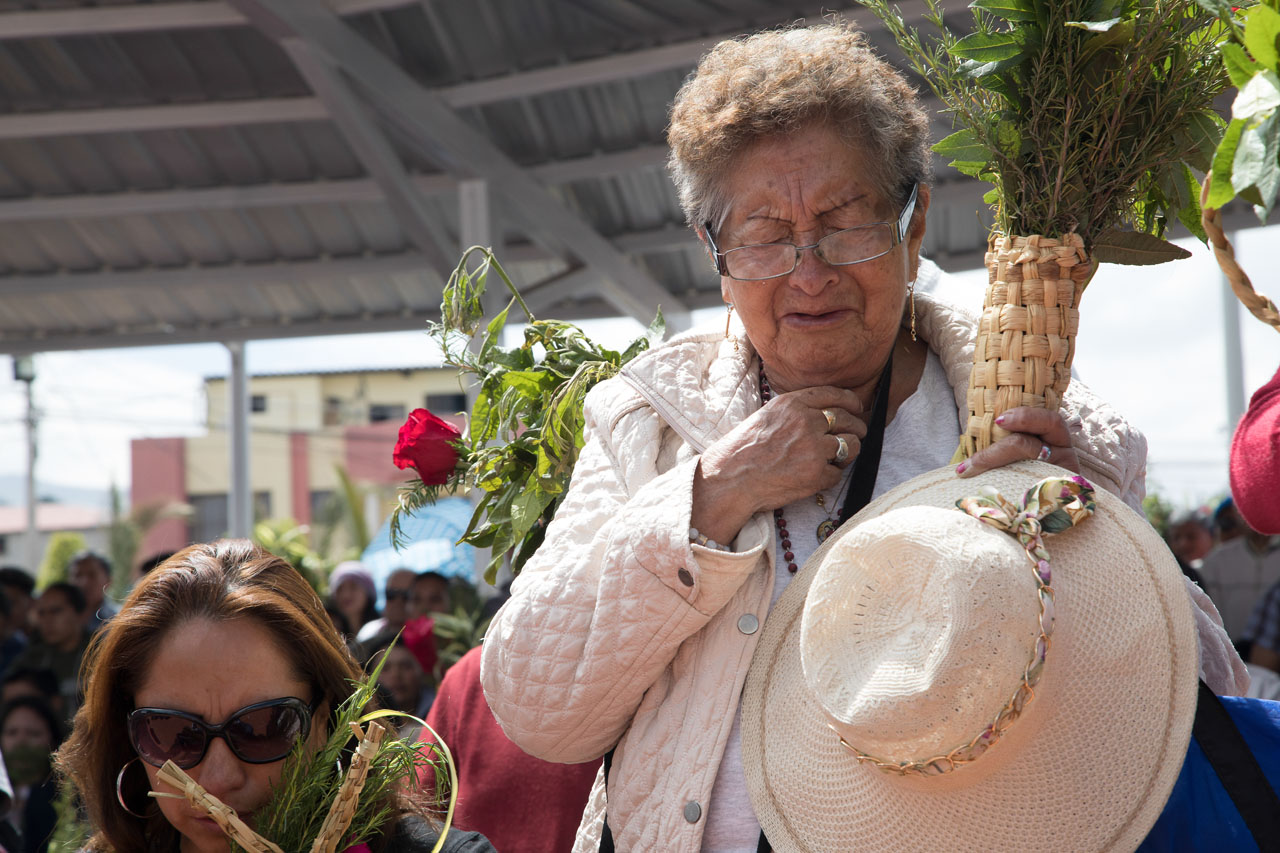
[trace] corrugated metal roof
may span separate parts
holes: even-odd
[[[318,0],[152,0],[0,0],[0,352],[418,328],[437,311],[440,291],[460,244],[459,180],[488,177],[493,234],[522,288],[586,265],[577,287],[560,289],[545,309],[567,317],[649,311],[659,301],[691,307],[719,303],[718,282],[686,228],[664,169],[667,106],[704,47],[721,37],[822,14],[830,4],[757,0]],[[986,237],[978,185],[941,169],[925,249],[947,267],[974,266]],[[919,14],[922,0],[905,0],[906,13]]]

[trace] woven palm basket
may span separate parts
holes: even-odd
[[[985,258],[989,279],[975,347],[968,394],[969,419],[962,440],[966,458],[1010,433],[995,425],[995,418],[1009,409],[1027,405],[1056,411],[1068,386],[1078,324],[1078,303],[1094,266],[1079,235],[1071,233],[1062,237],[991,235]]]

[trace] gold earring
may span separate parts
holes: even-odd
[[[917,340],[916,325],[916,310],[914,298],[914,280],[909,285],[910,319],[910,331],[913,342]]]
[[[735,352],[739,352],[739,343],[736,336],[731,336],[730,330],[732,314],[734,307],[732,303],[728,303],[727,308],[725,334],[726,341],[732,337],[734,342]]]

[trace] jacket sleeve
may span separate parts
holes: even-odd
[[[682,642],[701,629],[753,572],[770,537],[767,523],[757,516],[740,532],[732,554],[690,545],[688,538],[693,479],[699,457],[691,455],[666,470],[658,470],[662,441],[672,439],[655,413],[613,380],[593,389],[587,400],[585,439],[567,495],[539,548],[512,586],[512,596],[491,622],[484,644],[481,678],[489,705],[506,734],[525,751],[549,761],[578,762],[595,759],[617,744],[646,693],[672,662]]]

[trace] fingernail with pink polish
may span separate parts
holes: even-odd
[[[1003,413],[995,418],[994,422],[998,425],[1003,425],[1005,417]]]
[[[969,463],[965,462],[961,462],[955,469],[957,474],[963,474],[968,467]]]

